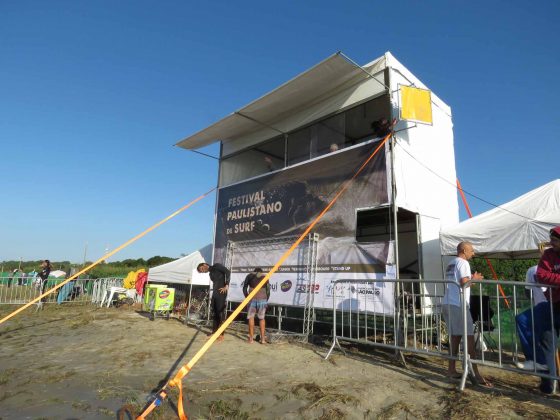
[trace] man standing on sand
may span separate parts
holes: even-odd
[[[10,288],[12,283],[14,279],[17,279],[18,271],[19,271],[18,269],[14,269],[10,274],[7,281],[7,287]]]
[[[268,300],[270,296],[270,286],[268,280],[264,286],[260,289],[249,303],[247,318],[248,318],[249,330],[248,342],[253,344],[254,328],[255,323],[254,320],[256,314],[259,320],[260,336],[260,344],[266,344],[265,325],[265,317]],[[265,276],[261,268],[255,268],[253,272],[248,274],[243,284],[243,293],[246,298],[252,290],[255,289],[260,282]]]
[[[213,289],[211,301],[211,305],[213,310],[213,328],[212,333],[216,332],[225,320],[227,291],[228,291],[230,280],[230,270],[221,264],[217,263],[211,266],[206,263],[200,263],[197,267],[197,271],[200,273],[209,273],[210,280],[213,282]],[[223,332],[217,340],[221,342],[224,338]]]
[[[45,293],[47,286],[48,278],[52,270],[52,266],[49,260],[43,260],[41,264],[41,270],[38,275],[38,282],[39,290],[41,294]],[[38,307],[37,310],[42,309],[42,305],[47,299],[46,295],[37,304]]]
[[[545,295],[548,299],[547,303],[539,305],[539,315],[535,314],[535,323],[539,322],[540,337],[538,337],[540,345],[543,351],[546,364],[550,373],[555,374],[557,370],[556,361],[556,352],[557,332],[560,327],[560,225],[550,230],[550,242],[551,248],[545,250],[538,264],[536,275],[538,283],[556,286],[558,287],[549,289]],[[554,390],[555,381],[547,378],[542,377],[539,389],[546,394],[552,394]],[[552,303],[552,315],[551,312],[551,307],[550,303]]]
[[[446,284],[446,289],[443,301],[443,310],[442,314],[447,325],[448,333],[451,338],[451,355],[455,357],[458,353],[459,347],[463,334],[463,321],[462,298],[468,303],[470,299],[470,290],[468,287],[463,289],[464,284],[472,280],[482,280],[483,276],[477,272],[471,275],[471,269],[468,261],[475,255],[472,244],[468,242],[460,242],[457,247],[457,256],[449,264],[446,269],[445,275],[445,279],[451,281],[457,285],[450,284]],[[475,357],[474,335],[473,320],[468,308],[466,312],[467,320],[467,346],[469,354],[471,358]],[[448,368],[448,376],[454,378],[460,378],[461,376],[456,369],[456,361],[450,358]],[[473,370],[477,381],[482,385],[491,386],[491,384],[480,374],[476,365],[473,365]]]

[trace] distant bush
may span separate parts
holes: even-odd
[[[85,274],[79,277],[86,278],[125,277],[131,271],[136,271],[142,268],[147,269],[175,260],[174,258],[162,256],[155,256],[146,260],[142,258],[136,259],[127,259],[120,261],[114,261],[107,263],[101,263],[96,266]],[[20,267],[24,272],[28,273],[34,270],[40,272],[42,260],[32,261],[5,261],[1,263],[0,271],[9,272]],[[89,261],[84,264],[74,264],[69,261],[50,261],[54,270],[61,270],[70,273],[73,268],[75,272],[93,263]]]
[[[511,281],[524,281],[527,270],[532,266],[537,264],[539,260],[537,259],[522,259],[518,260],[498,259],[489,259],[499,279]],[[471,265],[472,272],[478,271],[482,273],[485,279],[492,279],[493,276],[485,258],[473,258]]]

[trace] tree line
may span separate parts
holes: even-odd
[[[84,277],[91,278],[116,277],[123,277],[130,271],[136,271],[142,268],[147,269],[175,260],[173,258],[162,256],[155,256],[148,259],[139,258],[137,259],[128,259],[99,264],[87,273]],[[499,279],[517,281],[524,281],[526,272],[528,268],[538,263],[538,259],[509,260],[503,259],[490,259],[491,262],[497,274]],[[0,269],[4,272],[8,272],[21,267],[24,272],[39,271],[42,260],[32,261],[17,261],[13,260],[1,262],[2,267]],[[91,261],[84,264],[71,263],[70,261],[51,261],[54,270],[62,270],[69,274],[73,268],[76,271],[91,264]],[[482,273],[485,279],[492,279],[492,274],[484,258],[474,258],[471,262],[472,272],[477,271]]]
[[[121,261],[113,261],[105,263],[101,263],[80,277],[85,278],[122,277],[127,275],[129,271],[136,271],[143,268],[147,270],[150,268],[175,260],[175,258],[160,256],[156,256],[146,259],[141,258],[135,259],[125,259]],[[20,269],[27,273],[34,271],[40,271],[41,260],[21,261],[11,260],[1,262],[0,271],[5,272],[11,272],[15,269]],[[76,272],[91,264],[90,260],[82,264],[71,263],[70,261],[50,261],[54,270],[61,270],[67,273]]]
[[[517,260],[503,259],[489,259],[497,275],[499,280],[518,281],[525,281],[526,271],[532,266],[538,264],[539,259],[521,259]],[[470,262],[472,272],[478,271],[478,272],[482,273],[485,279],[492,279],[493,276],[485,258],[475,258]]]

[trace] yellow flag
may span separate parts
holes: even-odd
[[[428,90],[405,86],[401,86],[401,119],[414,121],[423,123],[432,124],[433,121],[432,116],[431,92]]]

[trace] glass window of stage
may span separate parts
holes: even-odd
[[[288,134],[287,159],[288,166],[350,147],[373,138],[374,134],[372,123],[383,118],[390,120],[391,106],[388,95],[383,95],[379,97],[322,120],[304,128]]]
[[[337,151],[345,147],[346,145],[345,123],[346,119],[346,113],[342,113],[319,122],[311,127],[312,134],[310,144],[311,158],[323,155]]]
[[[286,165],[290,166],[353,146],[374,138],[374,133],[372,127],[373,122],[383,118],[390,119],[391,111],[391,105],[388,95],[383,95],[368,101],[289,133],[285,136],[281,135],[221,160],[220,177],[220,186],[224,186],[270,172],[283,169]]]
[[[281,169],[285,167],[285,140],[284,136],[279,136],[234,155],[221,160],[220,175],[220,186],[228,185],[242,180],[247,179],[263,174]]]
[[[354,145],[374,138],[374,131],[372,127],[372,123],[381,119],[391,120],[391,103],[388,95],[383,95],[379,97],[352,108],[345,112],[345,126],[346,146]]]
[[[287,161],[288,165],[293,165],[323,155],[342,149],[346,145],[345,134],[345,112],[326,119],[325,119],[288,135]]]

